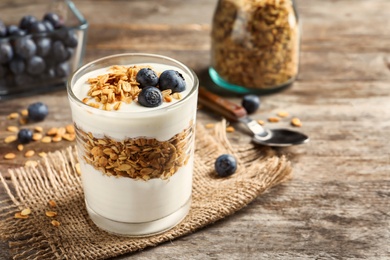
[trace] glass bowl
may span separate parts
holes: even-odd
[[[3,25],[0,23],[0,100],[13,97],[31,95],[65,88],[68,76],[80,66],[84,55],[87,35],[88,23],[71,0],[64,0],[49,1],[45,0],[36,1],[17,0],[10,4],[0,4],[1,9],[3,14],[1,18]],[[32,25],[27,22],[23,26],[22,17],[33,16],[39,21],[40,25]],[[43,18],[48,13],[56,13],[60,19],[59,23],[49,17]]]

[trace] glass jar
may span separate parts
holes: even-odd
[[[173,59],[159,55],[135,53],[125,53],[102,58],[85,65],[76,71],[69,80],[67,88],[73,120],[75,125],[82,182],[87,210],[90,217],[97,226],[111,233],[126,236],[146,236],[160,233],[177,225],[189,212],[191,201],[194,154],[195,123],[197,107],[198,79],[195,73],[185,65]],[[144,107],[136,100],[140,91],[136,82],[136,69],[151,67],[157,74],[168,69],[178,71],[186,83],[186,88],[178,98],[166,92],[163,97],[171,98],[170,102],[164,102],[156,107]]]
[[[298,73],[299,57],[300,30],[295,2],[291,0],[219,0],[213,19],[212,32],[211,65],[209,69],[210,78],[219,86],[237,93],[255,93],[259,94],[273,92],[289,85],[296,79]]]

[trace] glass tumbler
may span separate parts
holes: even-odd
[[[198,78],[192,70],[178,61],[164,56],[149,54],[134,54],[130,53],[110,56],[89,63],[77,70],[69,79],[67,88],[73,121],[75,126],[78,152],[86,208],[91,219],[98,227],[111,233],[127,236],[146,236],[160,233],[173,227],[183,220],[189,211],[191,202],[196,112],[197,106]],[[162,91],[165,102],[159,107],[142,107],[134,96],[140,90],[132,80],[135,76],[134,71],[128,68],[133,66],[144,67],[150,66],[158,74],[165,70],[176,70],[185,78],[186,88],[180,95]],[[98,89],[108,84],[117,85],[114,91]],[[121,77],[120,83],[111,83],[115,77]],[[91,83],[95,89],[91,89]],[[88,99],[87,91],[90,95]]]

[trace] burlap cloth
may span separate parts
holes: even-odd
[[[290,177],[291,169],[289,161],[283,156],[278,156],[272,149],[251,144],[232,145],[226,136],[225,121],[216,124],[214,130],[206,129],[201,125],[197,124],[192,206],[189,215],[176,227],[164,233],[144,238],[130,238],[114,236],[98,229],[91,221],[86,212],[80,178],[75,169],[77,160],[74,146],[49,154],[37,168],[23,168],[9,170],[12,180],[12,184],[8,186],[0,172],[0,181],[10,198],[0,202],[0,235],[2,240],[8,241],[10,249],[10,255],[15,259],[104,259],[144,249],[194,232],[241,209],[269,188],[286,180]],[[214,171],[214,161],[221,153],[230,153],[236,156],[239,162],[239,166],[237,172],[229,178],[216,178]],[[44,214],[49,209],[48,200],[54,200],[57,204],[55,210],[59,214],[55,217],[61,224],[58,228],[50,224],[51,219]],[[13,217],[15,213],[29,207],[33,211],[28,219],[17,219]]]

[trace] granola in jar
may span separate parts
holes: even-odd
[[[293,0],[220,0],[213,17],[211,61],[210,75],[216,84],[239,93],[262,93],[281,88],[292,83],[295,79],[298,73],[299,53],[300,31],[295,4]]]

